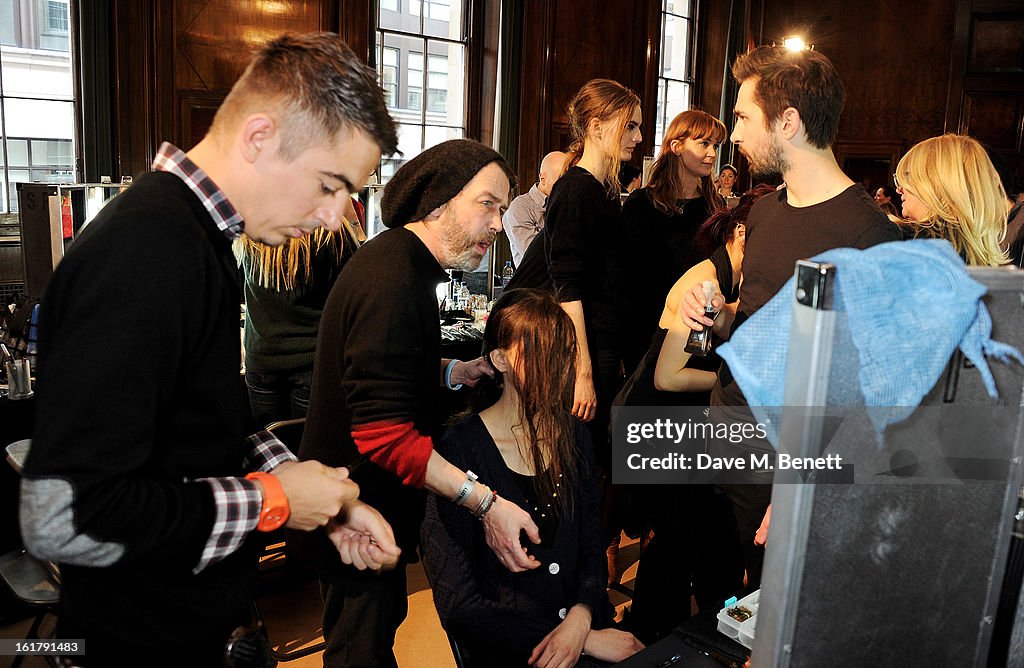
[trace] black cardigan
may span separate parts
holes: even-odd
[[[561,622],[562,614],[578,602],[589,606],[593,613],[592,628],[609,627],[613,613],[606,592],[607,564],[600,532],[600,502],[594,471],[595,464],[589,435],[582,423],[576,423],[576,440],[584,467],[576,492],[573,515],[559,520],[553,544],[534,545],[523,535],[523,544],[542,564],[535,570],[513,574],[500,563],[486,543],[482,524],[466,510],[431,494],[422,530],[424,565],[433,587],[434,601],[445,629],[475,654],[491,656],[522,655],[523,663],[532,649]],[[458,468],[471,470],[501,496],[528,510],[529,505],[479,416],[475,415],[449,429],[437,450]]]

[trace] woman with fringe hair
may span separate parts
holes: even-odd
[[[448,460],[487,479],[496,493],[528,510],[540,529],[542,542],[528,549],[542,564],[538,569],[512,574],[486,545],[482,525],[453,503],[431,496],[421,534],[425,563],[442,625],[457,645],[466,666],[572,666],[586,653],[579,665],[605,665],[599,661],[618,662],[642,648],[633,635],[611,628],[613,612],[605,588],[605,562],[599,522],[600,505],[592,444],[586,428],[571,415],[575,379],[576,337],[573,322],[554,298],[544,291],[522,289],[505,292],[493,307],[484,333],[484,353],[497,372],[494,380],[478,386],[468,416],[449,430],[437,450]]]
[[[700,110],[689,110],[676,115],[667,129],[658,157],[653,166],[647,186],[633,193],[623,206],[623,232],[631,268],[628,281],[632,313],[626,369],[630,373],[647,349],[652,336],[658,328],[658,319],[667,295],[677,279],[691,267],[709,257],[695,242],[696,229],[715,211],[724,208],[725,203],[712,178],[719,146],[726,136],[726,127],[716,118]]]

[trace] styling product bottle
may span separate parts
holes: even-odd
[[[712,332],[710,327],[705,327],[699,331],[691,331],[684,349],[688,354],[704,357],[710,352],[712,344]],[[717,314],[712,304],[712,300],[715,294],[715,290],[714,283],[708,279],[702,282],[702,289],[705,299],[705,316],[714,320]]]

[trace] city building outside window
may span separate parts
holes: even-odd
[[[659,77],[658,82],[657,110],[654,126],[654,143],[656,152],[661,144],[667,126],[677,114],[690,108],[691,89],[693,84],[692,59],[695,3],[691,0],[663,0],[661,18],[662,22]]]
[[[399,167],[425,149],[447,140],[465,137],[467,111],[465,94],[468,71],[468,9],[470,0],[396,0],[389,2],[381,1],[376,34],[376,60],[378,73],[387,95],[389,110],[398,125],[400,155],[383,159],[379,169],[379,183],[371,186],[369,199],[367,233],[372,236],[381,229],[376,215],[381,186],[386,183]]]
[[[77,181],[74,165],[76,156],[72,62],[70,53],[69,4],[66,0],[0,0],[0,136],[3,140],[0,155],[3,182],[0,186],[0,212],[6,214],[18,211],[16,183],[30,181],[69,183]]]

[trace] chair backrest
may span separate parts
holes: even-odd
[[[271,432],[285,444],[293,453],[297,453],[302,439],[306,419],[306,417],[274,422],[266,426],[265,429]]]

